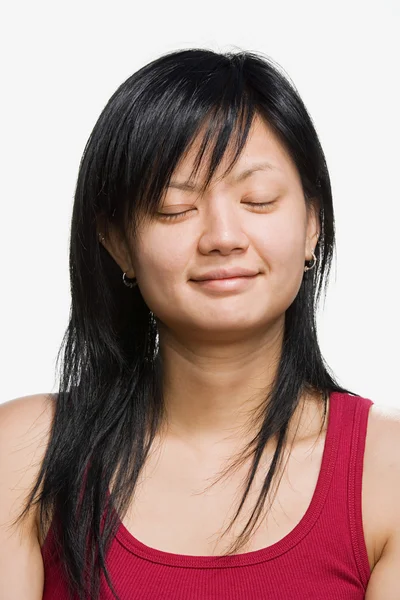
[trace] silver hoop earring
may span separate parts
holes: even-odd
[[[126,273],[125,271],[122,276],[123,282],[127,287],[132,288],[136,286],[137,285],[137,281],[136,278],[127,278]]]
[[[314,260],[313,264],[309,267],[304,266],[304,272],[305,272],[314,268],[316,264],[317,260],[317,258],[314,252],[312,252],[312,255]]]

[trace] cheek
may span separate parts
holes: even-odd
[[[136,259],[134,263],[135,272],[140,284],[141,292],[145,300],[149,305],[161,302],[167,297],[172,298],[178,279],[181,283],[183,274],[187,271],[187,264],[191,249],[187,247],[187,240],[180,239],[179,233],[172,235],[172,231],[165,233],[155,228],[152,232],[147,232],[136,245],[134,252]]]
[[[299,269],[304,262],[304,257],[305,239],[306,233],[304,224],[300,218],[291,217],[284,216],[269,221],[263,231],[262,235],[258,235],[258,241],[259,253],[264,257],[267,264],[270,269],[278,274],[292,272]]]
[[[274,221],[269,221],[262,237],[258,238],[259,246],[256,251],[263,259],[267,274],[266,283],[277,310],[282,312],[288,308],[296,297],[300,288],[304,274],[304,266],[305,228],[301,218],[291,219],[285,216]]]

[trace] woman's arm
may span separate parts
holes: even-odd
[[[381,410],[382,415],[376,422],[375,437],[370,458],[373,464],[376,510],[381,521],[381,531],[385,533],[386,542],[379,559],[372,572],[367,588],[365,600],[400,600],[400,411],[396,409],[390,409],[387,411]]]
[[[10,524],[21,511],[38,473],[45,452],[51,420],[51,404],[49,395],[40,394],[14,399],[0,405],[0,600],[42,600],[44,578],[42,557],[37,534],[36,517],[36,507],[22,523],[12,528]]]
[[[381,557],[374,568],[367,588],[366,596],[366,600],[400,600],[400,530],[396,530],[386,544]]]

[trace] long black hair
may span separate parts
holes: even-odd
[[[73,208],[70,243],[71,309],[69,323],[58,354],[59,384],[50,438],[38,477],[19,518],[23,518],[32,504],[40,504],[40,529],[53,522],[71,594],[98,599],[101,571],[118,599],[106,567],[107,550],[119,520],[126,512],[153,440],[163,421],[162,366],[160,358],[157,320],[144,301],[138,286],[128,289],[123,283],[119,267],[99,241],[96,220],[102,214],[117,225],[124,236],[129,228],[134,236],[140,218],[155,213],[174,169],[202,127],[206,128],[195,169],[200,165],[204,154],[211,156],[204,186],[208,185],[232,138],[237,146],[231,169],[242,151],[256,113],[265,119],[291,156],[300,174],[306,206],[317,199],[321,231],[315,251],[317,266],[305,272],[299,292],[286,311],[282,350],[274,383],[263,404],[257,433],[241,457],[252,457],[252,465],[245,483],[245,490],[230,529],[245,502],[265,445],[274,436],[279,442],[255,508],[240,536],[226,554],[236,553],[245,544],[258,521],[285,448],[288,425],[306,389],[319,392],[326,419],[329,394],[333,391],[353,393],[339,386],[320,353],[316,328],[316,312],[322,290],[325,294],[335,245],[334,218],[330,180],[324,154],[311,118],[292,81],[274,61],[260,53],[243,51],[220,53],[205,49],[188,49],[167,53],[137,71],[119,86],[102,111],[85,146],[79,169]]]

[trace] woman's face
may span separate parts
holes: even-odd
[[[132,268],[128,276],[135,275],[142,295],[147,305],[163,325],[184,335],[189,334],[217,340],[216,334],[233,336],[267,327],[281,317],[296,297],[303,277],[305,260],[310,260],[318,239],[318,222],[311,210],[308,218],[299,175],[289,156],[263,120],[256,117],[246,145],[235,167],[224,179],[219,178],[229,163],[227,155],[204,195],[184,184],[191,172],[199,143],[194,144],[190,153],[183,159],[174,173],[159,213],[141,225],[138,236],[128,249]],[[199,283],[199,278],[219,276],[209,271],[227,270],[218,274],[228,276],[236,269],[246,269],[251,276]],[[201,169],[195,185],[202,181]]]

